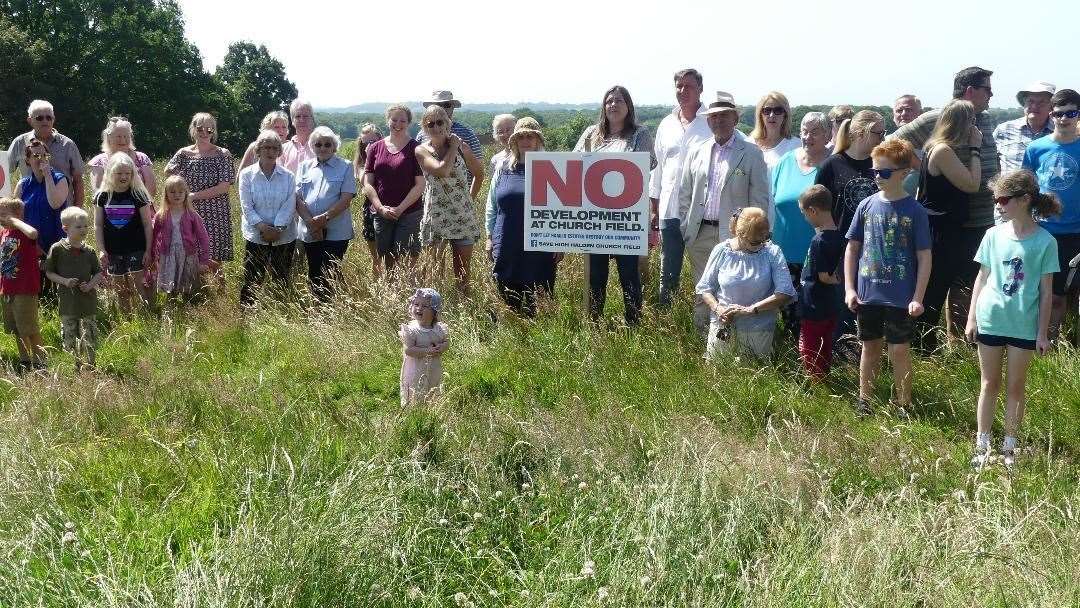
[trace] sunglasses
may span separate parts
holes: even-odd
[[[900,171],[900,169],[883,168],[885,169],[872,169],[874,176],[883,179],[890,179],[894,172]]]
[[[1074,109],[1073,110],[1059,111],[1052,111],[1051,116],[1055,118],[1077,118],[1077,116],[1080,116],[1080,110]]]
[[[984,90],[992,97],[993,93],[991,86],[987,85],[972,85],[971,84],[972,88],[982,89]]]
[[[334,144],[331,142],[316,142],[311,145],[311,147],[316,148],[333,148]]]
[[[211,135],[215,133],[217,131],[213,128],[203,127],[196,127],[196,131],[202,133],[211,134]]]
[[[786,110],[782,107],[767,106],[762,108],[762,114],[765,116],[782,116],[786,114]]]
[[[747,244],[752,247],[759,247],[763,245],[772,238],[772,232],[768,232],[761,240],[747,240]]]
[[[1003,206],[1007,205],[1020,195],[1007,195],[1001,196],[994,197],[994,201],[996,205]]]
[[[31,158],[36,159],[43,160],[47,160],[52,157],[47,153],[34,153],[30,155]]]
[[[437,120],[427,122],[426,127],[430,129],[437,127],[442,127],[447,123],[442,119],[435,119]]]
[[[38,115],[33,117],[33,121],[44,122],[50,122],[54,120],[54,116],[50,115]]]

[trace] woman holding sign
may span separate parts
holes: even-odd
[[[501,299],[518,314],[530,317],[535,315],[537,294],[541,292],[553,293],[557,260],[562,254],[524,250],[525,158],[526,153],[544,149],[544,138],[538,122],[533,117],[525,117],[518,120],[509,141],[509,154],[505,164],[497,174],[496,182],[491,186],[495,193],[493,199],[496,209],[494,227],[489,236],[488,248],[493,258],[493,272]]]
[[[589,126],[582,134],[575,147],[574,152],[650,152],[650,169],[656,166],[656,160],[653,154],[653,141],[647,128],[637,124],[633,102],[628,90],[624,86],[616,85],[605,91],[597,124]],[[600,317],[604,308],[609,270],[609,259],[614,257],[618,271],[623,294],[626,324],[633,325],[639,321],[642,302],[642,266],[647,267],[647,262],[642,265],[640,256],[627,255],[589,254],[587,258],[590,295],[589,300],[589,312],[594,320]]]

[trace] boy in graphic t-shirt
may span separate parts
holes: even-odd
[[[859,204],[847,234],[848,242],[845,258],[846,305],[857,315],[858,333],[862,345],[858,413],[868,416],[874,380],[879,368],[883,340],[887,343],[896,389],[896,404],[905,415],[911,406],[912,369],[910,344],[913,334],[913,318],[923,314],[923,300],[931,268],[931,238],[927,213],[921,204],[905,192],[903,183],[914,156],[913,148],[905,140],[891,139],[875,147],[871,154],[875,179],[881,190],[865,199]]]
[[[1054,94],[1051,101],[1054,132],[1030,143],[1024,154],[1023,167],[1036,173],[1041,192],[1055,195],[1060,199],[1062,210],[1059,216],[1041,220],[1040,224],[1056,238],[1060,271],[1054,275],[1052,306],[1050,317],[1049,337],[1052,342],[1063,320],[1066,310],[1066,278],[1069,271],[1069,261],[1080,253],[1080,132],[1077,125],[1080,120],[1080,94],[1071,89],[1061,89]]]
[[[36,241],[39,231],[23,221],[23,202],[17,199],[3,197],[0,201],[0,291],[5,329],[16,336],[20,360],[18,366],[20,371],[45,367],[45,352],[40,333],[38,314],[38,296],[40,288],[39,250]]]
[[[846,244],[844,236],[837,228],[832,215],[833,198],[829,190],[823,185],[815,184],[803,191],[798,200],[799,207],[807,221],[815,230],[801,275],[801,290],[799,296],[800,333],[799,340],[799,351],[806,372],[813,379],[820,380],[829,372],[833,349],[833,335],[837,324],[839,275],[839,267],[842,261]]]

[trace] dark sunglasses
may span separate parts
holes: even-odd
[[[426,127],[430,129],[437,127],[442,127],[447,123],[442,119],[435,119],[437,120],[427,122]]]
[[[333,148],[334,144],[331,142],[317,142],[313,143],[311,147],[316,148]]]
[[[781,116],[786,114],[786,110],[782,107],[776,106],[768,106],[762,108],[762,114],[766,116]]]
[[[1080,110],[1074,109],[1073,110],[1061,111],[1052,111],[1051,116],[1055,118],[1075,118],[1080,115]]]
[[[47,160],[52,157],[47,153],[33,153],[29,156],[34,159],[42,159]]]
[[[894,172],[900,171],[900,169],[894,169],[887,168],[883,169],[872,169],[873,174],[877,177],[883,179],[890,179]]]
[[[1006,195],[1004,196],[1000,196],[994,197],[994,201],[996,205],[1005,206],[1020,195]]]
[[[987,85],[972,85],[971,84],[972,88],[982,89],[984,90],[992,97],[993,93],[991,86]]]
[[[772,233],[770,232],[765,235],[763,239],[759,240],[747,240],[747,244],[753,247],[759,247],[763,245],[772,238]]]
[[[216,132],[216,130],[212,128],[202,127],[196,127],[196,131],[212,135]]]
[[[54,116],[50,115],[38,115],[33,117],[33,120],[40,122],[48,122],[54,120]]]

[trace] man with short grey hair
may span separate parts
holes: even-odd
[[[300,164],[304,161],[315,158],[315,154],[308,142],[310,136],[315,127],[313,108],[309,101],[298,98],[291,102],[289,111],[295,133],[290,139],[283,144],[283,151],[277,162],[295,174]]]
[[[52,104],[44,100],[33,100],[29,106],[27,122],[33,129],[16,137],[8,148],[7,172],[11,183],[17,183],[13,175],[15,167],[19,167],[22,176],[30,175],[30,169],[27,164],[25,150],[31,139],[37,139],[43,142],[47,148],[50,156],[50,166],[66,175],[71,186],[67,202],[76,206],[82,206],[84,197],[82,183],[84,164],[80,153],[76,145],[72,140],[55,130],[55,113]]]
[[[1000,158],[1000,167],[1002,172],[1021,168],[1026,149],[1032,141],[1052,133],[1054,129],[1050,116],[1051,110],[1051,99],[1056,90],[1055,84],[1040,81],[1029,85],[1017,93],[1016,99],[1024,110],[1024,115],[1019,118],[1001,123],[993,130],[993,138],[997,145]]]
[[[893,120],[896,126],[899,127],[906,125],[922,114],[923,110],[921,100],[916,96],[912,94],[903,94],[894,101],[893,108]]]

